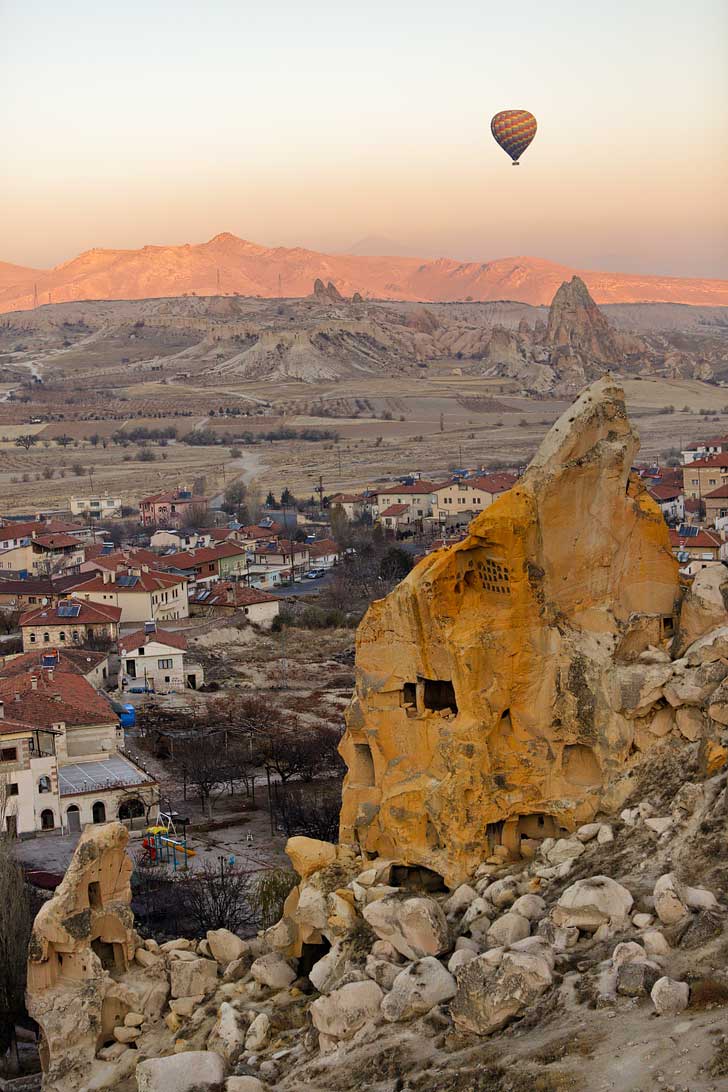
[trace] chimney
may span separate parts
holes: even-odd
[[[38,680],[37,676],[33,675],[31,677],[31,687],[34,692],[38,689]]]
[[[107,570],[103,570],[102,574],[103,584],[107,584],[111,581],[112,573]]]
[[[14,700],[19,703],[21,699],[19,691],[14,694]]]
[[[49,681],[53,680],[54,673],[52,668],[49,668],[47,672],[47,677]]]

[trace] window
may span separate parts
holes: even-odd
[[[36,634],[33,632],[31,632],[29,637],[30,643],[36,643]]]
[[[166,659],[158,659],[158,667],[160,670],[167,669],[171,669],[173,665],[173,660],[170,658]]]
[[[17,762],[17,747],[5,747],[0,749],[0,762]]]
[[[72,638],[73,642],[78,642],[79,640],[79,633],[77,630],[73,630],[75,631],[72,631]]]
[[[47,793],[51,791],[51,781],[49,777],[44,775],[39,778],[38,785],[38,789],[39,793]]]
[[[50,636],[48,632],[43,633],[43,643],[49,643],[50,641]]]
[[[66,639],[66,635],[64,630],[59,633],[59,639],[61,643],[65,643]]]
[[[41,812],[41,830],[49,830],[54,829],[55,823],[55,819],[53,811],[49,809],[46,809]]]
[[[9,796],[16,796],[19,794],[19,790],[18,783],[10,782],[7,787]]]

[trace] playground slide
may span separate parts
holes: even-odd
[[[159,841],[172,848],[174,852],[180,852],[188,856],[196,856],[196,850],[184,846],[181,844],[171,839],[162,837]]]

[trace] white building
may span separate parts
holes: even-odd
[[[198,689],[204,680],[203,669],[199,664],[186,664],[187,640],[182,634],[150,625],[119,640],[119,652],[121,660],[120,687],[124,690],[134,691],[140,689],[157,693],[167,693],[181,691],[186,688]]]
[[[84,496],[73,496],[69,498],[69,505],[72,515],[88,515],[98,518],[113,518],[122,515],[122,498],[108,495],[96,494]]]
[[[121,609],[120,624],[143,623],[149,620],[177,620],[189,617],[187,584],[187,577],[150,569],[145,565],[118,571],[103,570],[87,579],[80,578],[79,583],[70,590],[75,598],[104,605],[116,606]]]

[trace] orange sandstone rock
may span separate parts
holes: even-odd
[[[343,843],[358,843],[363,852],[425,866],[457,884],[500,843],[517,855],[521,838],[538,839],[570,831],[619,799],[619,777],[658,736],[636,729],[630,680],[614,687],[615,664],[636,659],[642,649],[671,637],[679,595],[678,576],[662,514],[630,470],[639,443],[626,415],[623,392],[607,377],[591,385],[551,429],[522,479],[472,522],[467,540],[426,557],[387,598],[372,604],[357,634],[357,685],[340,751],[349,767],[344,786],[340,836]]]

